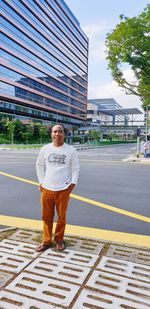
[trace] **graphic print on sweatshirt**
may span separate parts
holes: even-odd
[[[48,158],[48,162],[51,164],[60,166],[66,164],[65,159],[66,159],[66,155],[62,154],[59,154],[53,153],[49,155]]]

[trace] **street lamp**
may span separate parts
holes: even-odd
[[[146,132],[145,131],[146,135],[146,141],[147,143],[148,129],[148,105],[146,106],[145,115],[145,130]]]
[[[139,152],[140,138],[140,130],[141,132],[140,127],[138,127],[137,130],[137,158],[139,158]]]

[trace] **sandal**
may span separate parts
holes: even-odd
[[[56,250],[59,251],[64,251],[65,249],[65,244],[63,240],[62,241],[56,242]]]
[[[43,252],[49,248],[50,248],[51,244],[47,244],[41,243],[43,244],[38,245],[36,249],[36,252]]]

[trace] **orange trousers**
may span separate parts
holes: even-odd
[[[54,219],[55,209],[56,207],[57,215],[57,220],[55,232],[55,241],[58,242],[62,240],[63,240],[65,230],[66,222],[66,215],[69,198],[69,194],[70,194],[69,190],[67,189],[60,191],[52,191],[42,188],[41,191],[41,202],[42,210],[43,230],[43,243],[46,244],[50,244],[52,240],[53,221]]]

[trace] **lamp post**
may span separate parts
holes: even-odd
[[[145,115],[145,129],[146,137],[146,141],[147,143],[148,129],[148,106],[146,106]]]
[[[140,127],[138,127],[137,130],[137,158],[139,158],[139,152],[140,138]]]

